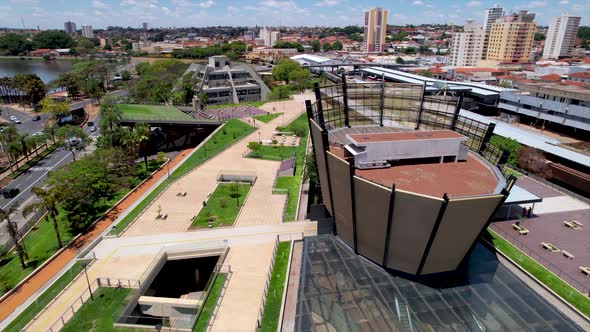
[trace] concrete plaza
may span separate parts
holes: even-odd
[[[270,140],[277,126],[289,123],[304,112],[304,99],[311,99],[311,95],[296,95],[293,100],[265,104],[261,108],[269,112],[275,111],[284,113],[267,124],[256,120],[259,129],[219,154],[174,183],[152,203],[119,238],[104,238],[92,251],[97,259],[88,267],[88,275],[91,281],[97,278],[109,278],[113,280],[140,280],[155,258],[163,251],[175,248],[192,248],[227,241],[230,250],[224,264],[230,266],[233,274],[213,325],[213,331],[250,331],[254,329],[272,256],[276,236],[282,233],[284,238],[316,234],[315,222],[282,222],[282,213],[286,200],[286,195],[272,195],[272,188],[280,162],[245,158],[243,154],[249,141]],[[199,213],[202,203],[215,188],[217,176],[223,170],[242,172],[256,172],[257,178],[233,227],[187,231],[194,216]],[[60,325],[61,317],[69,318],[72,304],[80,301],[80,297],[87,292],[86,279],[80,277],[53,302],[46,309],[27,330],[32,331],[45,331],[55,324]],[[167,220],[156,220],[158,205],[167,216]],[[188,194],[183,197],[176,196],[179,192]]]

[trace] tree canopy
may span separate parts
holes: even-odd
[[[0,36],[0,54],[11,55],[21,55],[31,50],[32,50],[32,43],[27,39],[25,35],[12,33],[9,33],[3,36]]]
[[[278,41],[273,47],[273,48],[280,49],[287,49],[292,48],[297,49],[298,52],[303,52],[304,50],[303,46],[299,43],[295,42],[283,41]]]
[[[158,103],[167,102],[172,96],[172,90],[178,78],[186,69],[189,65],[174,59],[168,59],[166,60],[159,60],[151,64],[147,63],[143,63],[136,66],[136,70],[140,76],[138,80],[131,85],[130,90],[130,97],[136,102],[143,102]]]
[[[321,42],[319,40],[315,39],[310,42],[310,46],[311,46],[314,52],[319,52],[321,49]]]
[[[75,42],[69,35],[64,32],[60,31],[44,31],[37,34],[33,37],[33,44],[36,49],[43,48],[54,49],[65,48],[70,48],[74,46]]]

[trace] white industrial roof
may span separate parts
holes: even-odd
[[[543,151],[586,166],[590,164],[590,156],[589,156],[558,146],[559,141],[541,134],[536,133],[487,117],[465,110],[461,110],[459,115],[482,122],[487,123],[492,122],[496,124],[494,131],[495,134],[514,139],[522,144],[536,148]]]
[[[301,55],[297,55],[290,57],[290,59],[295,60],[299,62],[306,62],[304,61],[320,64],[324,62],[331,61],[331,59],[324,57],[314,55],[306,54],[299,54]]]
[[[521,204],[534,203],[541,202],[543,199],[539,197],[520,187],[516,185],[514,185],[511,190],[504,204],[504,205]]]
[[[465,88],[471,89],[471,93],[473,93],[482,96],[490,96],[499,95],[499,93],[503,91],[512,90],[499,87],[475,83],[449,81],[430,78],[419,75],[391,69],[378,67],[369,67],[361,70],[363,71],[378,75],[382,75],[393,80],[401,81],[407,83],[422,84],[426,83],[427,86],[432,86],[434,83],[439,82],[446,84],[450,89]]]

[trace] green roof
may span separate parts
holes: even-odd
[[[119,104],[118,107],[122,112],[122,116],[123,120],[134,121],[191,121],[196,119],[172,106],[149,105],[131,104]]]

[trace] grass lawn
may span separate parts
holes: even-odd
[[[217,276],[213,285],[210,290],[206,299],[202,310],[193,329],[193,332],[202,332],[206,330],[208,324],[214,309],[221,294],[226,278],[227,277],[225,273],[221,273],[217,275]]]
[[[207,205],[202,209],[193,221],[191,225],[192,228],[207,228],[209,219],[212,218],[216,218],[212,223],[212,227],[225,226],[232,226],[238,214],[251,187],[250,184],[220,183],[207,201]]]
[[[44,217],[27,235],[23,241],[25,250],[29,256],[26,262],[27,268],[23,270],[20,265],[18,257],[13,250],[13,258],[0,267],[0,296],[15,286],[35,269],[42,264],[56,252],[59,250],[53,223]],[[113,198],[105,201],[100,201],[95,204],[96,208],[96,213],[88,218],[87,224],[89,224],[97,219],[107,210],[131,190],[130,188],[124,188],[115,194]],[[64,246],[72,240],[75,235],[71,233],[68,221],[66,217],[66,213],[62,208],[58,206],[59,211],[57,219],[62,240]],[[135,185],[148,175],[150,171],[152,171],[159,166],[155,161],[151,161],[148,166],[149,170],[145,172],[145,167],[143,163],[137,165],[137,177],[132,179]]]
[[[5,331],[10,332],[15,332],[20,331],[61,291],[83,270],[82,265],[77,261],[70,269],[70,270],[53,283],[44,293],[39,296],[36,302],[30,305],[6,327]]]
[[[277,331],[279,320],[280,309],[283,301],[283,292],[285,285],[290,248],[290,242],[280,242],[277,249],[273,268],[272,275],[267,293],[261,324],[259,331]]]
[[[171,180],[176,179],[188,173],[210,158],[221,152],[230,145],[253,132],[255,128],[239,120],[232,119],[227,122],[223,128],[219,131],[206,143],[171,174]],[[159,194],[166,189],[169,183],[168,181],[164,181],[149,194],[124,218],[120,221],[116,228],[112,229],[108,234],[118,234],[124,230],[126,226],[132,222]]]
[[[122,116],[124,120],[140,120],[144,121],[155,120],[188,121],[202,121],[195,119],[189,115],[172,106],[153,105],[131,104],[120,104],[117,106],[122,112]],[[210,120],[202,119],[206,121],[216,122],[216,120]]]
[[[204,108],[208,109],[217,109],[230,107],[239,106],[244,106],[248,105],[250,106],[259,107],[266,103],[265,101],[256,101],[252,102],[244,102],[236,104],[235,103],[225,104],[215,104],[209,105]]]
[[[290,158],[294,156],[298,149],[297,147],[293,146],[271,146],[263,145],[258,149],[251,152],[246,157],[259,159],[281,161]]]
[[[62,332],[95,331],[107,332],[108,331],[132,331],[129,329],[120,329],[113,326],[116,316],[123,308],[126,304],[125,300],[131,290],[124,288],[99,288],[94,294],[94,300],[90,300],[83,305],[79,310],[61,330]]]
[[[269,114],[254,116],[253,118],[260,121],[267,123],[278,117],[284,113],[271,113],[273,114]]]
[[[590,298],[581,294],[554,274],[502,238],[490,229],[486,233],[483,238],[494,245],[493,246],[509,257],[515,262],[544,284],[584,314],[590,317]]]
[[[288,190],[289,194],[287,204],[284,221],[294,221],[297,217],[297,203],[299,198],[300,184],[302,179],[304,162],[308,137],[308,131],[305,131],[305,135],[301,137],[299,146],[295,148],[296,150],[296,167],[294,176],[281,176],[277,178],[276,188]],[[308,129],[308,124],[306,114],[304,113],[288,125],[285,127],[285,131],[291,131],[293,126],[304,126]]]
[[[505,167],[504,170],[504,172],[506,176],[513,175],[518,178],[518,177],[522,177],[520,176],[524,175],[519,172],[508,167]]]

